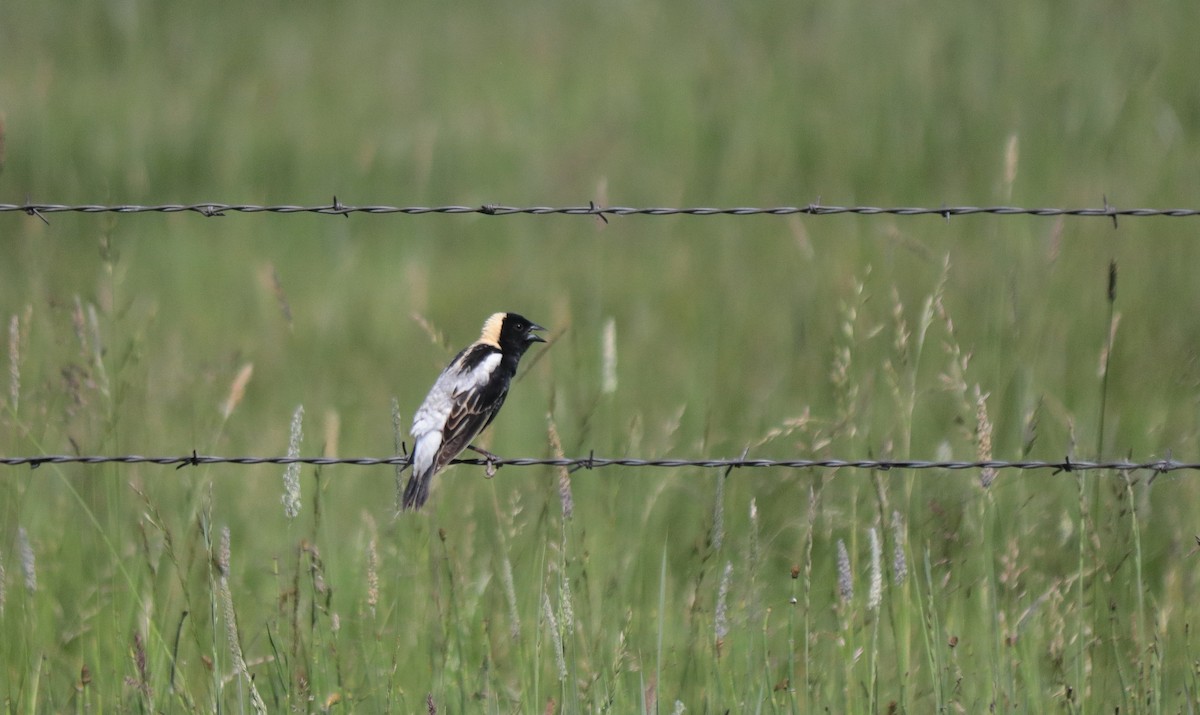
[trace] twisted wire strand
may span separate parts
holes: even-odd
[[[614,467],[675,469],[680,468],[720,469],[750,468],[894,470],[936,470],[953,471],[986,469],[1001,470],[1051,470],[1055,472],[1113,471],[1151,471],[1157,473],[1200,470],[1200,463],[1176,461],[1170,458],[1148,461],[1117,460],[1107,461],[1077,461],[1066,459],[1055,461],[1028,460],[1014,461],[997,460],[963,461],[856,459],[793,459],[711,458],[707,459],[671,458],[609,458],[590,455],[585,457],[561,458],[465,458],[453,460],[452,464],[463,464],[500,467],[523,467],[544,466],[593,469]],[[408,466],[410,456],[368,457],[215,456],[193,454],[180,456],[104,455],[55,455],[0,457],[0,466],[28,466],[35,469],[46,464],[148,464],[181,467],[207,465],[279,465],[300,464],[317,466],[336,465],[365,466]]]
[[[325,205],[263,205],[213,202],[206,203],[141,205],[131,204],[104,205],[100,204],[16,203],[0,204],[0,212],[20,212],[46,220],[46,215],[58,213],[195,213],[208,217],[213,217],[236,213],[311,214],[348,216],[352,214],[477,214],[490,216],[527,215],[593,215],[605,219],[609,216],[668,216],[683,215],[698,216],[811,215],[818,216],[839,214],[949,217],[982,214],[1005,216],[1021,215],[1047,217],[1064,216],[1109,218],[1115,222],[1118,217],[1200,217],[1200,209],[1180,208],[1142,208],[1118,209],[1105,202],[1100,208],[1032,208],[1008,206],[877,207],[873,206],[837,206],[812,203],[802,206],[755,207],[657,207],[599,206],[593,202],[578,206],[512,206],[499,204],[426,206],[346,205],[334,197],[333,203]]]

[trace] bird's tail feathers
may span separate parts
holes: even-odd
[[[427,500],[433,470],[425,470],[422,474],[414,469],[405,488],[402,498],[402,510],[418,510]]]

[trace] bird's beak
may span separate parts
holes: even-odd
[[[543,331],[547,329],[537,324],[531,324],[526,336],[527,342],[546,342],[545,338],[535,333],[535,331]]]

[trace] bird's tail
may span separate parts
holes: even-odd
[[[428,498],[433,469],[429,469],[419,474],[415,469],[411,474],[402,498],[402,510],[417,510],[425,503]]]

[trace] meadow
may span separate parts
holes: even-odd
[[[1190,624],[1198,618],[1196,472],[631,468],[579,469],[457,466],[440,475],[424,512],[396,516],[394,467],[48,465],[0,468],[0,699],[6,712],[484,712],[489,713],[1194,712],[1200,695]],[[0,405],[0,454],[391,456],[435,375],[495,310],[516,310],[549,328],[482,444],[503,457],[1060,459],[1200,460],[1199,219],[833,216],[688,217],[57,214],[39,217],[0,213],[0,342],[6,346]],[[1200,3],[1043,2],[555,3],[54,3],[15,1],[0,26],[0,202],[383,204],[713,206],[833,205],[1200,206]]]

